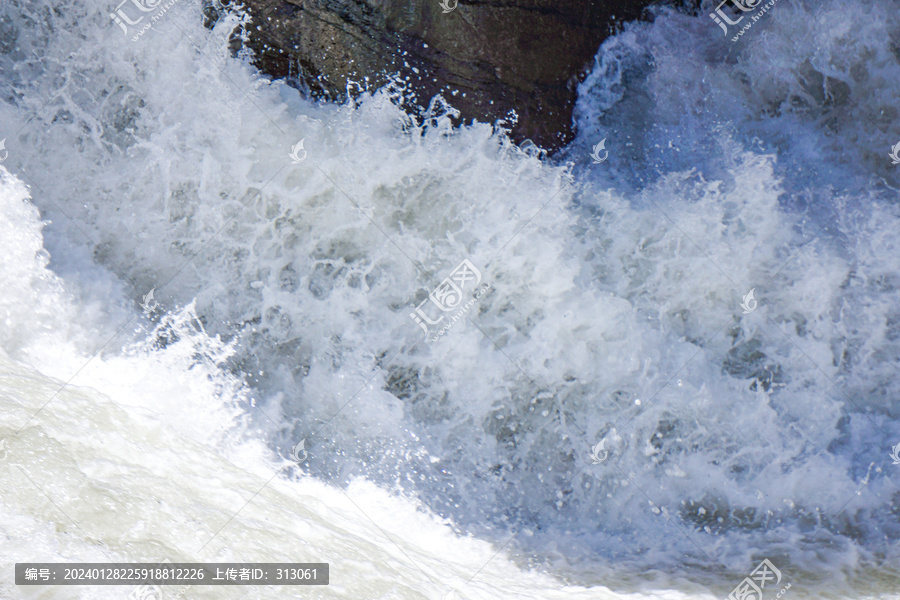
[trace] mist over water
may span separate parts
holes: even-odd
[[[900,442],[897,365],[900,354],[900,180],[887,154],[899,140],[900,19],[892,2],[781,2],[734,45],[710,19],[659,9],[651,23],[632,24],[601,45],[593,71],[579,89],[578,138],[555,158],[514,145],[487,123],[452,129],[449,106],[435,101],[429,114],[409,118],[386,89],[344,106],[311,103],[289,86],[269,81],[228,48],[239,16],[227,15],[205,30],[200,5],[179,3],[135,43],[110,21],[105,3],[12,1],[0,8],[0,127],[10,154],[0,167],[0,316],[0,432],[10,452],[3,469],[3,564],[33,560],[284,560],[332,563],[332,584],[303,597],[442,598],[453,587],[460,598],[723,597],[765,557],[778,566],[795,597],[897,597],[900,489],[889,449]],[[466,258],[492,288],[440,339],[429,344],[409,313]],[[48,598],[120,598],[127,591],[98,588],[45,588]],[[303,439],[309,457],[301,466],[285,466],[292,447]],[[238,597],[238,591],[196,587],[189,597]],[[609,459],[593,465],[589,451],[603,439]],[[604,138],[608,160],[594,165],[589,152]],[[151,289],[158,306],[147,316],[138,305]],[[295,165],[288,153],[302,138],[307,157]],[[740,305],[751,288],[759,305],[747,314]],[[31,597],[3,581],[3,597]]]

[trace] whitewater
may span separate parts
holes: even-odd
[[[15,587],[12,574],[16,562],[328,562],[331,585],[318,587],[165,587],[164,598],[539,599],[722,599],[765,558],[779,568],[786,598],[900,598],[900,468],[889,455],[900,440],[900,169],[887,155],[900,138],[900,16],[891,0],[778,2],[734,44],[702,10],[698,17],[661,8],[605,41],[579,91],[576,140],[556,155],[507,140],[502,123],[453,127],[452,95],[409,117],[402,80],[342,104],[319,103],[255,70],[247,53],[232,51],[244,19],[211,3],[177,1],[134,41],[109,19],[110,5],[93,0],[3,0],[0,20],[0,223],[0,598],[128,599],[132,587]],[[415,311],[465,260],[477,271],[480,288],[465,289],[459,318],[424,335]]]

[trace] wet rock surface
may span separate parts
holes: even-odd
[[[549,150],[560,148],[573,137],[571,114],[578,86],[602,41],[625,21],[640,18],[651,1],[544,0],[242,0],[251,20],[246,32],[259,69],[277,78],[286,78],[313,97],[341,100],[366,88],[374,92],[396,73],[416,98],[408,107],[421,110],[437,94],[442,94],[459,113],[462,122],[507,120],[513,110],[518,118],[510,134],[517,143],[528,139]]]

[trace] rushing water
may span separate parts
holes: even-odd
[[[348,106],[319,105],[260,75],[228,46],[239,17],[224,15],[208,30],[198,3],[177,2],[136,41],[109,20],[110,5],[92,0],[6,0],[0,9],[0,131],[9,154],[0,167],[0,482],[0,598],[126,598],[129,588],[15,588],[11,563],[29,561],[306,561],[332,564],[328,588],[253,590],[257,597],[398,599],[495,598],[715,598],[724,596],[765,557],[779,567],[789,597],[900,597],[900,469],[888,455],[900,439],[900,213],[900,170],[887,155],[900,138],[900,17],[892,0],[802,2],[781,0],[734,44],[711,20],[659,10],[653,23],[633,24],[601,46],[594,69],[579,90],[577,139],[555,158],[512,144],[485,123],[454,129],[442,102],[415,120],[393,105],[403,93],[384,90]],[[426,339],[409,313],[465,259],[479,271],[482,286],[467,312],[442,335]],[[193,587],[184,598],[238,598],[242,589]],[[303,439],[304,461],[294,465],[290,450]]]

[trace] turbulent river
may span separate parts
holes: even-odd
[[[593,70],[578,90],[578,139],[552,157],[486,123],[452,128],[452,95],[416,117],[405,115],[401,81],[342,105],[316,103],[260,74],[228,45],[241,16],[224,14],[208,28],[200,2],[178,1],[135,40],[109,19],[110,5],[93,0],[5,0],[0,7],[0,479],[0,598],[127,599],[131,587],[16,587],[12,564],[25,561],[137,562],[329,562],[329,586],[252,588],[253,598],[450,599],[723,598],[766,558],[780,573],[763,597],[810,598],[900,598],[900,466],[890,453],[900,442],[900,169],[888,155],[900,139],[900,15],[893,0],[777,2],[734,42],[712,19],[658,9],[652,22],[630,24],[600,47]],[[243,598],[246,588],[165,588],[166,598]]]

